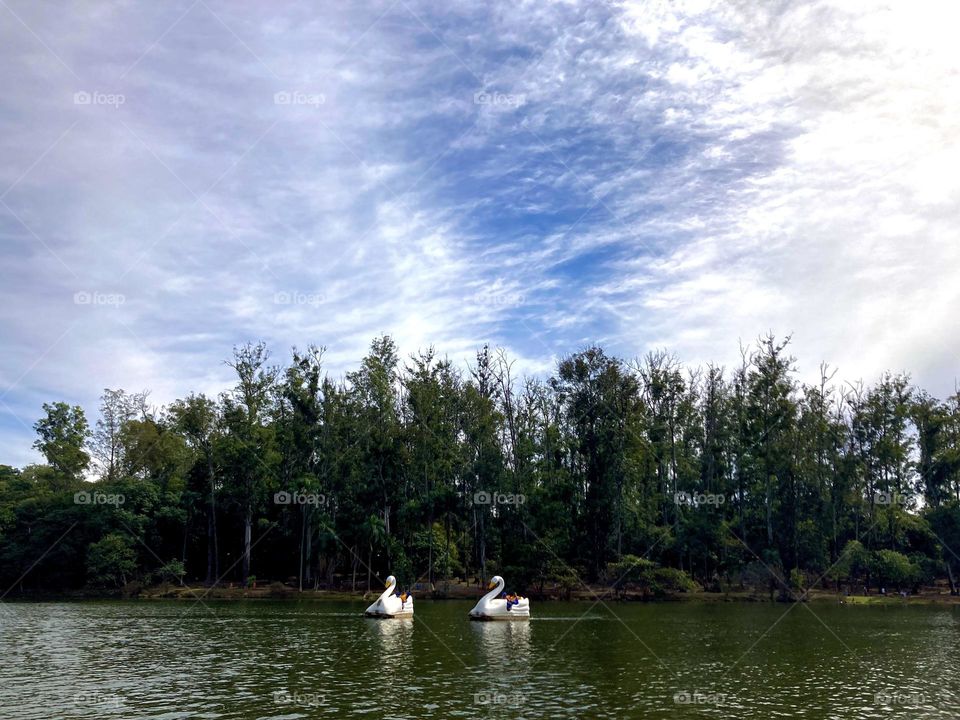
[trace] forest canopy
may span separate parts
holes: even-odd
[[[229,360],[236,384],[215,398],[194,393],[160,408],[150,405],[149,393],[107,389],[93,425],[83,408],[58,401],[43,405],[35,446],[48,462],[18,469],[0,464],[0,581],[14,593],[119,587],[160,582],[247,583],[254,579],[294,583],[301,588],[363,588],[392,571],[406,585],[503,574],[528,591],[601,582],[618,589],[637,581],[652,591],[770,584],[783,592],[833,585],[911,588],[945,579],[955,594],[960,548],[960,394],[938,401],[901,374],[886,373],[872,385],[841,383],[826,365],[817,384],[801,383],[786,340],[762,336],[735,367],[688,367],[663,350],[626,362],[592,346],[561,360],[551,377],[520,377],[506,351],[484,347],[463,371],[430,348],[403,360],[390,336],[376,338],[357,369],[337,379],[324,372],[322,347],[294,350],[285,365],[274,364],[264,343],[238,346]]]

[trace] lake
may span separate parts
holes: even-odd
[[[829,718],[956,718],[960,703],[960,609],[930,606],[864,606],[715,603],[535,603],[528,623],[472,623],[466,618],[471,602],[417,600],[415,620],[368,620],[361,615],[365,602],[257,601],[153,601],[58,603],[6,603],[0,606],[0,700],[3,718],[283,719],[344,716],[403,718],[499,717],[672,718],[716,717]]]

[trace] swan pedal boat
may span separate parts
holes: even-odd
[[[396,584],[396,578],[391,574],[386,580],[386,588],[379,598],[365,610],[365,616],[375,618],[410,618],[414,615],[413,597],[408,595],[405,601],[399,596],[393,594]]]
[[[482,597],[475,607],[470,611],[469,616],[471,620],[486,621],[501,621],[530,620],[529,598],[519,598],[516,603],[509,605],[507,600],[499,597],[505,586],[503,578],[499,576],[494,576],[487,587],[491,590]]]

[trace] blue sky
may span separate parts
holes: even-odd
[[[956,315],[960,293],[960,87],[953,33],[959,12],[937,2],[487,2],[260,3],[204,0],[157,3],[43,3],[3,0],[0,4],[0,247],[0,461],[19,465],[38,459],[28,446],[43,401],[83,403],[92,419],[102,388],[149,389],[158,404],[195,390],[215,393],[231,381],[222,361],[237,343],[263,338],[282,362],[292,345],[325,344],[328,370],[336,376],[355,365],[373,336],[391,332],[405,354],[430,344],[461,363],[484,343],[507,347],[525,373],[548,373],[559,356],[596,341],[628,359],[665,346],[690,363],[737,361],[740,344],[768,330],[792,334],[802,376],[812,379],[821,360],[840,367],[839,377],[872,379],[884,369],[910,370],[918,382],[941,396],[955,389],[960,343]]]

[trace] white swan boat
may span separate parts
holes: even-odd
[[[395,595],[396,579],[392,574],[386,580],[386,588],[379,598],[365,610],[366,617],[387,618],[411,618],[414,612],[413,597],[405,593],[401,595]]]
[[[503,592],[505,583],[502,577],[494,576],[488,586],[489,592],[481,598],[474,608],[470,612],[469,617],[473,620],[529,620],[530,616],[529,605],[529,599],[520,596],[504,598],[497,597]]]

